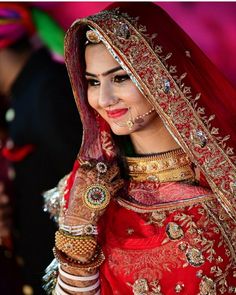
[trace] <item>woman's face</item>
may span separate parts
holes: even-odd
[[[88,89],[87,91],[89,104],[106,120],[115,134],[120,135],[126,135],[140,130],[148,126],[157,115],[155,111],[152,111],[152,107],[133,83],[127,74],[119,65],[111,55],[103,44],[101,43],[94,45],[88,45],[85,50],[86,72],[86,79],[88,83]]]

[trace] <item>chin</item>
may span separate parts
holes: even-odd
[[[113,133],[118,136],[127,135],[128,135],[133,132],[127,128],[129,127],[123,127],[117,126],[111,125],[113,126],[110,126]]]

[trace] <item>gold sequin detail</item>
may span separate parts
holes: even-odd
[[[159,155],[143,157],[126,157],[127,162],[129,171],[129,175],[133,180],[140,181],[146,181],[144,180],[159,182],[179,181],[183,180],[194,179],[194,173],[191,167],[191,161],[181,148],[173,151],[167,152]]]
[[[212,279],[207,277],[208,276],[203,276],[203,277],[200,283],[199,287],[200,293],[197,294],[200,295],[214,295],[218,294],[216,292],[216,286],[213,280]]]
[[[178,240],[184,237],[184,233],[182,229],[178,224],[173,222],[169,222],[167,225],[166,230],[166,232],[168,236],[171,240]]]

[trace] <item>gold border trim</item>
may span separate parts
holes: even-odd
[[[199,203],[199,204],[215,199],[215,195],[214,194],[210,194],[208,195],[204,195],[195,197],[190,199],[186,199],[182,200],[159,204],[154,206],[149,206],[149,207],[136,204],[133,203],[128,201],[121,198],[117,198],[116,200],[120,206],[138,213],[149,213],[155,211],[160,211],[176,209],[194,205]]]

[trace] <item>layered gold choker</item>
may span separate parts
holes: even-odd
[[[167,152],[162,154],[156,155],[137,157],[126,157],[127,165],[128,165],[129,175],[133,180],[140,181],[168,182],[175,181],[194,180],[194,173],[191,167],[191,161],[181,148],[176,150]]]

